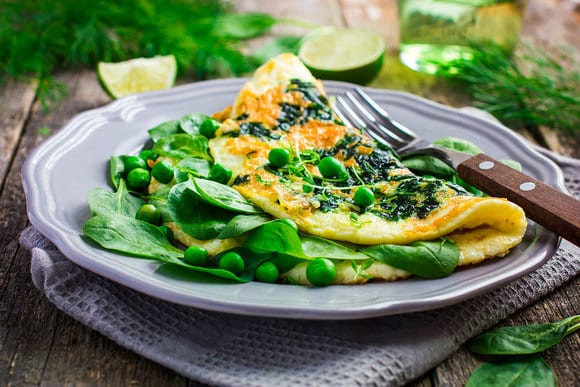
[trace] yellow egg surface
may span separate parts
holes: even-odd
[[[224,121],[218,137],[210,141],[210,149],[215,161],[233,170],[236,177],[233,187],[263,210],[275,217],[293,219],[302,232],[335,240],[364,245],[372,245],[388,243],[401,244],[447,236],[458,244],[461,252],[460,265],[478,263],[487,258],[504,255],[522,240],[527,224],[523,209],[505,199],[489,197],[474,197],[438,179],[415,176],[388,151],[378,148],[375,143],[358,129],[345,126],[333,113],[321,84],[308,75],[308,71],[293,55],[282,55],[265,64],[242,89]],[[324,178],[316,166],[324,156],[332,156],[345,167],[349,176],[346,180]],[[269,163],[268,154],[273,148],[283,148],[289,151],[291,161],[284,167],[274,167]],[[376,199],[371,206],[362,207],[353,202],[356,190],[362,187],[372,188]]]

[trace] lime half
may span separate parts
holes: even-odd
[[[119,98],[128,95],[141,92],[166,89],[172,87],[176,78],[177,68],[176,61],[173,55],[157,56],[149,58],[138,58],[120,62],[113,63],[99,62],[97,68],[98,79],[105,90],[112,98]]]
[[[360,84],[366,84],[375,78],[381,68],[384,59],[385,45],[383,37],[374,31],[362,28],[332,28],[314,32],[306,37],[301,45],[298,56],[310,70],[315,77],[322,79],[340,80]]]

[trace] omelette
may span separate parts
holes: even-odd
[[[414,242],[435,240],[442,237],[452,240],[459,248],[459,265],[475,264],[490,258],[504,256],[522,240],[527,226],[525,214],[521,208],[503,198],[473,196],[458,186],[440,179],[417,176],[404,166],[396,155],[364,134],[361,129],[347,126],[334,113],[321,81],[316,79],[295,55],[282,54],[261,66],[240,91],[232,105],[212,116],[221,123],[215,135],[209,142],[209,149],[214,162],[232,170],[232,175],[227,184],[265,213],[277,218],[293,220],[301,233],[355,246],[372,246],[385,244],[406,245]],[[348,284],[363,283],[369,280],[394,280],[409,277],[411,273],[378,261],[364,267],[364,275],[360,275],[350,261],[336,262],[337,274],[332,284]],[[243,237],[202,240],[194,238],[174,223],[169,223],[177,239],[185,245],[196,245],[206,248],[211,255],[243,244]],[[307,262],[303,262],[283,273],[282,277],[292,279],[293,283],[308,284],[305,273]],[[276,166],[269,158],[272,149],[283,149],[288,155],[288,161]],[[322,169],[322,159],[331,159],[340,165],[339,173],[332,175]],[[371,201],[363,204],[356,200],[356,192],[363,187],[372,192]]]

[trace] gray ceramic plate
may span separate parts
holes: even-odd
[[[360,286],[333,286],[316,288],[258,283],[236,284],[161,271],[155,262],[110,253],[86,242],[81,236],[82,224],[91,216],[86,201],[87,192],[94,187],[107,187],[107,162],[111,155],[136,153],[148,137],[146,130],[160,123],[192,112],[213,113],[232,103],[244,80],[239,78],[195,83],[160,92],[148,93],[123,98],[103,107],[80,114],[72,119],[62,130],[39,146],[27,160],[22,171],[30,222],[46,236],[73,262],[96,273],[146,294],[176,303],[209,310],[249,315],[315,319],[355,319],[433,309],[460,302],[505,284],[535,269],[549,258],[557,248],[558,237],[531,222],[524,241],[506,257],[468,268],[458,270],[449,277],[435,280],[413,279],[390,283],[372,283]],[[549,184],[562,188],[563,177],[557,166],[531,148],[522,140],[507,129],[491,122],[405,93],[368,89],[368,93],[390,112],[394,118],[432,140],[445,136],[453,136],[473,141],[494,157],[518,160],[523,164],[525,172]],[[326,82],[328,95],[335,95],[354,89],[353,85],[336,82]]]

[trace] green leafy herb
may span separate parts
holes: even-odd
[[[477,336],[468,342],[467,347],[471,352],[480,354],[503,355],[530,354],[543,351],[557,344],[567,336],[580,328],[580,315],[576,315],[557,322],[545,324],[535,324],[523,326],[501,327]]]
[[[553,387],[557,386],[556,379],[551,369],[540,356],[535,356],[524,360],[506,363],[484,363],[476,368],[466,383],[466,387],[492,386],[495,387],[523,387],[532,386]]]
[[[198,134],[196,135],[192,135],[185,133],[178,133],[169,135],[158,140],[155,144],[152,149],[157,154],[174,158],[181,159],[192,157],[196,157],[211,161],[212,159],[208,152],[208,139],[204,136]]]
[[[263,212],[258,208],[256,207],[237,191],[226,185],[205,179],[193,178],[193,186],[189,188],[198,195],[201,200],[211,205],[239,213],[250,214],[257,214]]]
[[[131,217],[125,216],[118,214],[109,213],[102,215],[98,215],[91,218],[83,225],[83,234],[96,242],[106,249],[146,258],[158,259],[167,258],[179,258],[183,256],[183,251],[175,247],[168,241],[165,233],[158,227]]]
[[[216,0],[165,1],[143,0],[139,1],[123,0],[92,1],[88,0],[63,0],[56,2],[49,0],[0,0],[0,83],[10,79],[38,79],[38,92],[43,107],[47,110],[66,95],[66,87],[52,79],[53,72],[66,68],[93,67],[100,61],[110,62],[126,60],[133,58],[173,54],[178,61],[178,76],[199,79],[243,74],[254,69],[255,63],[246,50],[245,39],[265,34],[275,23],[294,24],[308,29],[314,26],[295,20],[274,18],[270,15],[258,13],[237,14],[228,1]]]
[[[579,131],[580,125],[580,69],[573,56],[562,50],[556,54],[549,54],[528,46],[522,47],[522,53],[511,58],[499,47],[488,47],[483,50],[483,54],[470,61],[458,61],[457,66],[460,70],[456,77],[467,83],[475,100],[474,105],[488,111],[510,128],[534,128],[544,126],[570,133]]]
[[[206,240],[216,238],[221,231],[235,214],[230,211],[204,204],[196,193],[195,189],[190,181],[174,185],[168,195],[168,210],[171,217],[185,233],[197,239]]]
[[[453,241],[445,239],[440,240],[415,242],[408,245],[400,245],[386,244],[367,247],[360,251],[375,259],[382,262],[424,278],[438,278],[445,277],[451,274],[457,266],[459,258],[459,249]]]
[[[484,363],[473,372],[466,385],[470,387],[483,385],[498,386],[526,386],[530,385],[545,386],[557,386],[556,380],[551,369],[539,353],[557,344],[570,334],[580,329],[580,315],[576,315],[557,322],[545,324],[534,324],[521,326],[501,327],[484,333],[470,340],[466,345],[467,349],[474,353],[495,356],[492,361]]]
[[[257,215],[238,215],[231,219],[221,231],[218,236],[219,239],[225,239],[234,237],[239,236],[260,226],[273,220],[270,216],[263,214],[259,214]]]
[[[126,187],[125,181],[121,179],[118,188],[117,192],[110,192],[102,188],[95,188],[89,191],[87,199],[91,210],[92,215],[98,215],[117,214],[134,218],[138,210],[144,204],[143,200],[132,195],[128,191]]]

